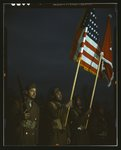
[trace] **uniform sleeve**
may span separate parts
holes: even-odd
[[[40,143],[39,142],[39,136],[40,124],[40,109],[38,105],[37,106],[37,120],[36,133],[36,144]]]
[[[48,112],[49,116],[52,116],[50,117],[54,119],[58,118],[58,115],[59,111],[56,106],[56,105],[53,104],[55,103],[50,103],[49,101],[47,108],[48,106]]]
[[[37,106],[37,121],[38,119],[37,124],[37,128],[39,128],[40,115],[40,109],[38,105]]]
[[[70,116],[69,114],[70,121],[75,121],[79,119],[79,116],[77,112],[72,108],[70,111]]]
[[[22,108],[21,107],[21,103],[19,101],[15,101],[13,104],[12,111],[13,117],[16,123],[14,124],[19,125],[20,125],[21,120],[22,122],[23,117]]]

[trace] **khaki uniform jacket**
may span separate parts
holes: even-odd
[[[16,123],[16,127],[15,131],[16,129],[17,139],[17,145],[36,145],[38,144],[38,140],[39,126],[39,107],[35,101],[33,101],[32,106],[29,111],[28,113],[30,113],[30,116],[26,121],[23,114],[23,103],[20,101],[16,103],[17,105],[16,104],[15,115]]]

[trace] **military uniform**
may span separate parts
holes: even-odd
[[[101,145],[105,144],[109,144],[108,141],[108,129],[109,131],[108,123],[106,119],[107,119],[106,116],[107,115],[99,112],[100,108],[96,109],[98,110],[94,110],[90,118],[89,127],[88,125],[90,135],[91,143],[92,144]]]
[[[69,132],[65,129],[64,128],[64,122],[63,117],[64,119],[64,114],[66,114],[66,110],[67,110],[65,106],[65,105],[62,104],[58,101],[50,101],[48,104],[48,114],[50,125],[49,135],[50,139],[49,137],[49,143],[47,144],[52,145],[66,145],[67,143],[67,137],[69,136]]]
[[[30,107],[27,111],[27,108],[25,111],[30,114],[28,118],[26,119],[25,119],[23,111],[24,105],[21,100],[20,102],[19,100],[19,103],[17,105],[18,108],[16,110],[16,127],[17,141],[17,145],[37,145],[38,143],[39,123],[39,108],[36,102],[34,101],[33,100]]]
[[[86,130],[85,129],[85,124],[87,119],[85,114],[76,106],[72,108],[71,108],[69,116],[70,131],[71,133],[71,144],[74,145],[84,145],[89,143],[88,135]]]

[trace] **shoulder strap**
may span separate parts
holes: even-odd
[[[57,107],[55,103],[51,101],[50,104],[54,107],[52,108],[57,109]]]

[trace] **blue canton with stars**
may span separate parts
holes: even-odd
[[[91,39],[97,43],[98,43],[100,39],[99,38],[99,30],[98,32],[99,28],[97,24],[97,18],[95,12],[95,8],[94,8],[90,10],[88,10],[87,14],[84,19],[83,21],[83,25],[84,29],[86,27],[88,27],[88,31],[87,34]]]

